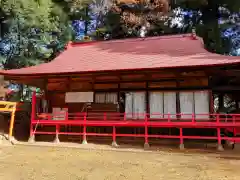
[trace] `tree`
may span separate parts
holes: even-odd
[[[202,12],[202,15],[198,23],[196,23],[198,34],[203,37],[204,42],[206,47],[209,51],[222,54],[230,52],[229,51],[229,43],[227,43],[223,40],[221,35],[222,31],[232,25],[230,24],[232,23],[226,23],[220,24],[219,21],[222,18],[229,19],[233,13],[238,12],[239,12],[240,8],[240,1],[236,0],[226,1],[228,0],[180,0],[179,2],[178,0],[178,5],[186,9],[192,9],[198,11],[198,10]],[[228,11],[228,13],[227,14],[222,12],[222,8]]]
[[[66,32],[68,28],[67,24],[68,18],[63,12],[61,8],[52,2],[52,0],[27,0],[29,1],[21,0],[2,0],[1,9],[2,14],[5,20],[3,24],[5,30],[2,34],[2,38],[0,44],[1,61],[3,68],[8,69],[34,65],[42,62],[47,61],[56,53],[56,49],[57,43],[62,37]]]
[[[168,0],[153,0],[149,1],[145,0],[137,1],[139,0],[120,0],[115,2],[107,15],[105,23],[107,30],[112,34],[113,38],[120,38],[128,36],[138,36],[140,32],[140,29],[145,29],[147,33],[153,31],[156,32],[160,32],[157,30],[159,25],[163,25],[164,21],[167,17],[170,9],[170,6]]]

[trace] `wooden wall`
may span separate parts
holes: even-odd
[[[150,72],[131,74],[122,74],[114,75],[116,74],[93,76],[86,76],[88,75],[65,77],[59,77],[49,78],[46,88],[51,107],[68,107],[74,112],[79,111],[79,109],[82,109],[83,103],[65,104],[65,92],[84,92],[88,91],[99,92],[113,92],[136,91],[146,91],[146,92],[154,90],[163,91],[170,91],[191,90],[206,90],[208,87],[208,77],[203,71],[185,72],[165,72],[159,71],[157,72]]]

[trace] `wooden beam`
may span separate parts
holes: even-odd
[[[101,81],[91,80],[95,82],[95,84],[110,84],[127,83],[134,83],[139,82],[137,83],[144,82],[165,82],[174,81],[175,83],[176,79],[177,78],[167,78],[157,79],[145,78],[130,80],[123,80],[121,77],[120,80],[116,81],[110,80],[103,80]],[[189,77],[185,77],[179,78],[179,81],[183,81],[184,79],[187,80],[199,78],[207,78],[206,76],[200,77],[198,76],[194,77],[196,76],[193,76]],[[81,83],[92,82],[88,80],[86,81],[73,81],[77,83]],[[54,82],[54,81],[48,83],[68,82],[67,81],[67,80],[65,81],[58,81]]]
[[[121,88],[120,91],[124,92],[125,90],[125,92],[132,91],[147,91],[145,90],[154,91],[180,91],[185,90],[183,91],[190,90],[191,91],[196,90],[210,90],[210,87],[208,86],[196,86],[194,87],[189,87],[173,88]],[[93,90],[96,92],[118,92],[119,90],[120,89],[116,88],[114,89],[103,89]],[[59,90],[55,90],[51,92],[61,93],[65,93],[67,91]],[[82,90],[73,90],[75,91],[71,91],[74,92],[79,92]],[[93,91],[91,90],[90,90],[88,91]],[[86,91],[85,89],[84,92]]]
[[[221,86],[217,87],[212,87],[212,90],[215,91],[240,91],[240,86]]]

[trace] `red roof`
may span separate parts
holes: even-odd
[[[188,35],[175,35],[171,36],[151,37],[143,39],[136,39],[120,40],[96,42],[84,43],[73,43],[69,45],[67,49],[63,52],[51,62],[35,66],[19,69],[9,70],[0,72],[0,74],[7,75],[35,75],[54,74],[77,73],[124,70],[130,70],[170,68],[188,67],[197,66],[209,66],[231,64],[240,63],[240,57],[227,56],[211,53],[205,50],[201,39],[194,40]]]

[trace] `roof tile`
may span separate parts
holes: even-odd
[[[108,71],[117,70],[131,70],[159,68],[175,68],[179,67],[202,66],[219,65],[240,63],[240,57],[227,56],[211,53],[204,49],[202,39],[194,40],[188,35],[175,35],[173,36],[151,37],[150,38],[107,41],[91,43],[73,43],[67,46],[68,48],[57,57],[53,61],[35,66],[25,68],[3,71],[0,74],[7,75],[28,75],[37,74],[35,75],[54,74],[76,73],[91,72]]]

